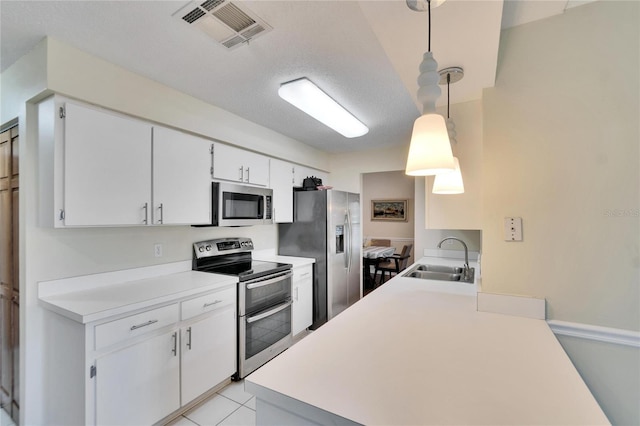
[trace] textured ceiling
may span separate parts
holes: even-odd
[[[416,99],[418,66],[427,47],[427,15],[409,10],[404,0],[378,1],[238,1],[272,26],[273,30],[234,50],[228,50],[203,33],[188,26],[171,16],[189,2],[182,1],[0,1],[0,66],[3,71],[47,35],[106,60],[229,111],[309,145],[328,152],[353,151],[408,143],[413,122],[421,114]],[[465,71],[464,79],[451,88],[451,103],[479,99],[483,88],[492,86],[495,78],[500,29],[563,12],[568,0],[532,1],[506,1],[494,0],[449,0],[432,11],[432,50],[440,67],[461,66]],[[304,76],[308,77],[371,128],[368,134],[359,138],[347,139],[302,113],[276,96],[279,84]],[[446,104],[446,95],[439,98],[439,105]]]

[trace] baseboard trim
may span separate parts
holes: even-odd
[[[640,348],[640,332],[621,329],[598,326],[586,324],[552,320],[548,320],[547,322],[552,331],[557,335],[569,336],[615,344]]]

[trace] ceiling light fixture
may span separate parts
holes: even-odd
[[[428,51],[424,53],[422,62],[419,67],[420,73],[418,80],[419,89],[417,95],[418,100],[423,104],[423,115],[416,120],[414,124],[405,171],[406,175],[418,176],[433,175],[454,170],[455,164],[452,153],[445,121],[442,115],[436,114],[435,102],[441,93],[438,83],[440,78],[437,69],[438,65],[431,52],[431,0],[426,0],[426,9],[424,6],[425,0],[406,0],[408,7],[413,10],[422,12],[427,9],[429,25],[428,32]],[[434,8],[444,1],[434,0]]]
[[[281,84],[278,93],[280,97],[312,117],[339,133],[348,138],[353,138],[365,135],[370,130],[365,125],[307,78],[302,78]]]
[[[459,194],[464,193],[464,186],[458,158],[454,156],[455,170],[453,171],[437,174],[435,177],[432,192],[435,194]],[[440,77],[440,84],[447,83],[447,118],[446,123],[452,150],[455,144],[457,144],[455,124],[450,117],[450,84],[460,80],[464,77],[463,69],[459,67],[451,67],[439,71]]]

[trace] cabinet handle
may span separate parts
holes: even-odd
[[[187,347],[190,351],[191,349],[191,335],[192,331],[191,327],[188,327],[187,330]]]
[[[145,202],[143,207],[144,213],[144,217],[143,222],[144,224],[148,224],[148,204],[149,203]]]
[[[160,213],[159,224],[163,224],[163,203],[160,203],[159,207],[158,208]]]
[[[249,174],[250,170],[248,166],[246,169],[246,177],[245,182],[249,182],[250,181]]]
[[[299,288],[297,286],[295,289],[295,300],[298,301],[298,292]]]
[[[172,336],[173,342],[172,354],[175,356],[177,356],[177,332],[174,332]]]
[[[215,300],[215,301],[207,303],[206,302],[203,306],[203,308],[207,308],[208,307],[222,302],[222,300]]]
[[[158,320],[150,320],[146,322],[141,324],[135,325],[130,327],[130,330],[133,331],[137,329],[145,327],[158,322]]]
[[[243,181],[244,175],[244,171],[243,173],[244,169],[242,165],[239,169],[239,180],[242,181]]]

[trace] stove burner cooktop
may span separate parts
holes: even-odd
[[[198,270],[206,272],[237,276],[239,277],[240,281],[245,281],[288,270],[291,269],[291,265],[285,263],[252,260],[243,262],[232,263],[215,266],[209,266]]]
[[[240,281],[246,281],[281,272],[286,271],[292,268],[291,264],[284,263],[253,260],[250,252],[253,248],[253,244],[250,238],[227,238],[223,239],[208,240],[194,243],[193,270],[227,275],[238,276]]]

